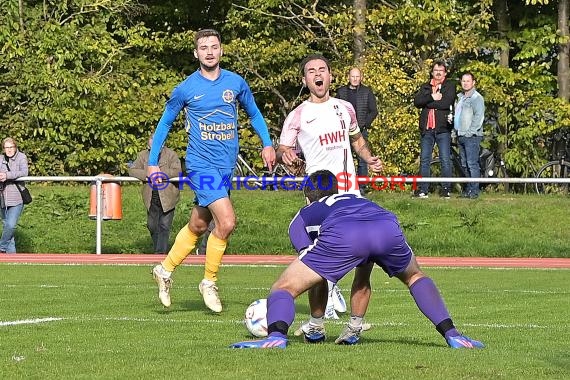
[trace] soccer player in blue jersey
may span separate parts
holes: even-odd
[[[483,348],[483,344],[459,333],[455,327],[442,298],[434,282],[422,272],[406,240],[395,215],[372,202],[355,194],[338,194],[336,177],[329,171],[323,170],[312,173],[304,189],[308,205],[300,210],[290,224],[289,233],[292,244],[299,254],[273,285],[267,300],[267,313],[268,335],[266,339],[247,341],[231,344],[231,348],[286,348],[288,342],[287,334],[295,316],[294,299],[304,292],[325,279],[336,283],[358,265],[369,262],[377,264],[390,276],[396,276],[407,286],[419,309],[432,323],[451,348]],[[334,343],[351,345],[359,342],[359,331],[350,331],[350,326]]]
[[[188,141],[185,160],[189,179],[196,196],[189,223],[180,230],[166,258],[151,271],[159,289],[159,299],[165,307],[170,307],[171,274],[194,249],[199,238],[206,230],[211,220],[215,221],[215,228],[208,237],[204,278],[198,287],[207,307],[214,312],[222,312],[222,305],[218,294],[217,275],[228,240],[235,227],[236,216],[228,195],[239,148],[238,141],[238,120],[237,109],[238,103],[247,113],[254,129],[262,141],[263,147],[261,154],[264,163],[271,171],[275,161],[275,153],[266,124],[256,104],[251,91],[245,80],[237,74],[220,68],[220,59],[223,53],[220,34],[211,28],[197,31],[194,39],[195,45],[194,56],[199,60],[200,68],[175,88],[166,104],[164,112],[155,131],[149,157],[148,175],[149,181],[160,182],[158,162],[159,155],[173,123],[180,111],[185,110]]]

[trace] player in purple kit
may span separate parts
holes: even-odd
[[[407,286],[419,309],[434,325],[451,348],[483,348],[483,344],[459,333],[455,327],[442,298],[434,282],[422,272],[404,236],[396,216],[367,199],[351,194],[338,194],[337,178],[329,171],[323,170],[311,174],[304,189],[308,204],[298,212],[290,224],[289,233],[292,244],[299,253],[299,257],[294,260],[273,285],[267,301],[268,307],[267,313],[268,335],[266,339],[247,341],[232,344],[230,348],[286,348],[288,342],[287,334],[295,316],[294,299],[324,279],[337,282],[358,265],[369,262],[377,264],[391,277],[396,276]],[[357,344],[360,335],[347,332],[347,338],[340,337],[334,342],[340,344]]]
[[[322,169],[340,175],[339,192],[361,194],[355,178],[357,174],[352,157],[352,150],[371,167],[372,171],[378,173],[382,171],[383,165],[380,159],[373,155],[360,131],[355,110],[349,102],[330,96],[330,86],[332,79],[331,67],[328,59],[319,54],[310,54],[301,61],[302,84],[311,92],[309,98],[293,110],[287,117],[284,123],[277,151],[277,160],[287,165],[294,165],[299,162],[295,148],[299,147],[304,155],[307,175]],[[309,291],[310,319],[301,325],[294,335],[304,335],[307,342],[317,343],[325,338],[324,318],[337,318],[335,311],[335,300],[345,301],[335,283],[324,281]],[[351,290],[350,306],[351,316],[361,320],[366,311],[371,294],[370,275],[373,265],[363,265],[356,268]],[[361,324],[362,330],[370,324]],[[346,304],[342,309],[337,311],[346,311]]]

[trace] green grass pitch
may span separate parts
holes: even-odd
[[[171,308],[167,311],[159,304],[149,266],[55,265],[16,265],[2,264],[0,282],[0,378],[5,379],[288,379],[328,378],[373,379],[566,379],[570,373],[569,270],[521,269],[425,268],[440,289],[457,327],[467,335],[484,342],[488,346],[481,350],[451,350],[416,307],[406,288],[376,268],[373,273],[373,295],[366,319],[373,324],[372,330],[364,333],[361,344],[354,346],[337,346],[333,342],[347,318],[327,322],[327,343],[310,346],[291,334],[287,350],[232,350],[227,347],[231,343],[249,338],[242,322],[245,309],[252,300],[266,297],[269,287],[283,269],[279,266],[225,266],[221,268],[219,286],[225,311],[219,315],[208,312],[196,287],[203,274],[203,266],[181,266],[175,273]],[[304,294],[297,302],[297,316],[294,327],[308,315],[307,299]],[[348,300],[351,279],[351,274],[338,284]]]

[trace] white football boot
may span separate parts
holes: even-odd
[[[219,313],[222,311],[222,305],[218,295],[218,288],[215,282],[204,279],[199,283],[199,290],[203,297],[205,305],[214,312]]]
[[[154,266],[152,271],[152,275],[154,279],[158,286],[158,296],[160,300],[164,307],[171,307],[170,291],[173,280],[169,277],[164,277],[164,272],[161,264]]]

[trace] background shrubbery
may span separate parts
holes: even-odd
[[[286,114],[302,100],[298,63],[308,52],[319,51],[332,59],[335,88],[344,84],[349,67],[356,62],[364,69],[364,82],[372,87],[378,99],[380,112],[370,134],[373,149],[386,161],[387,174],[416,173],[418,152],[417,111],[411,104],[414,92],[427,78],[433,59],[444,58],[450,65],[450,78],[457,79],[462,71],[471,70],[479,80],[479,87],[487,102],[486,131],[498,130],[497,139],[513,175],[531,176],[530,165],[540,167],[548,152],[537,143],[537,138],[549,134],[552,130],[570,126],[570,108],[567,94],[560,94],[558,83],[570,74],[560,72],[559,51],[570,44],[567,30],[559,29],[557,2],[547,0],[527,1],[516,0],[392,1],[368,1],[364,25],[355,21],[355,7],[366,2],[337,1],[215,0],[115,0],[25,1],[0,0],[0,137],[14,136],[31,159],[31,175],[93,175],[103,172],[125,174],[127,165],[145,145],[148,134],[155,126],[162,112],[165,94],[197,67],[192,55],[194,30],[214,26],[222,31],[225,53],[222,67],[237,71],[247,79],[274,135],[278,134]],[[179,119],[167,143],[183,156],[185,138]],[[244,144],[254,145],[258,142],[248,127],[240,131]],[[354,32],[362,36],[364,49],[356,51]],[[248,151],[249,159],[261,165],[257,152]]]

